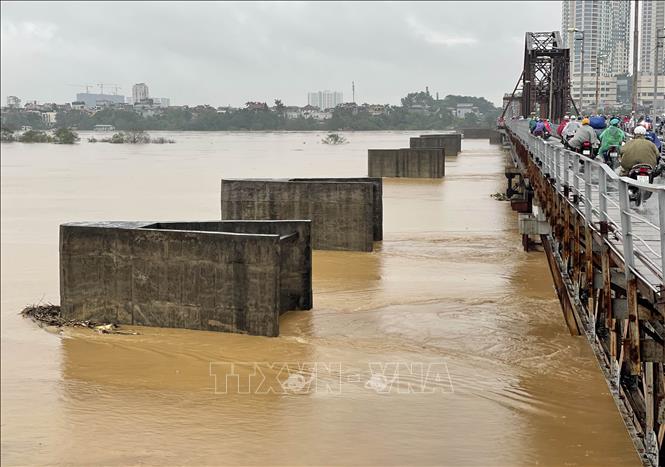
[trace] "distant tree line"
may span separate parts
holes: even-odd
[[[439,101],[426,92],[409,93],[402,101],[402,106],[386,106],[387,111],[379,115],[374,115],[364,106],[344,106],[335,108],[332,112],[332,118],[320,121],[312,118],[287,118],[284,105],[281,100],[276,100],[273,108],[261,103],[248,102],[245,108],[220,111],[210,106],[166,108],[152,115],[143,116],[137,111],[106,108],[91,114],[80,109],[57,113],[56,126],[63,128],[75,128],[79,130],[92,130],[97,125],[112,125],[119,131],[152,130],[185,131],[210,131],[313,130],[328,131],[351,130],[441,130],[474,127],[493,127],[501,111],[491,103],[482,97],[448,95]],[[37,114],[22,112],[3,113],[3,127],[15,130],[27,125],[44,130],[45,126]],[[461,102],[474,104],[481,116],[475,113],[467,114],[464,119],[455,118],[450,110]]]

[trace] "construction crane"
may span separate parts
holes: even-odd
[[[88,93],[89,95],[90,91],[90,88],[95,85],[91,84],[68,84],[68,86],[78,87],[81,88],[85,88],[87,94]]]
[[[113,83],[98,83],[97,85],[99,86],[100,90],[100,94],[104,94],[104,86],[108,86],[114,88],[115,95],[117,95],[117,90],[122,88],[118,85]]]

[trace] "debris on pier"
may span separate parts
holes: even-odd
[[[497,192],[490,195],[490,197],[495,199],[499,201],[508,201],[510,200],[506,194],[501,192]]]
[[[62,317],[60,306],[51,304],[46,304],[42,305],[36,305],[26,306],[19,314],[25,318],[30,318],[41,326],[48,326],[60,328],[65,327],[82,327],[91,329],[103,334],[111,334],[138,335],[138,332],[130,330],[120,330],[118,325],[111,323],[100,323],[88,320],[69,320]]]

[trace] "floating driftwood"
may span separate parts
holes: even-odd
[[[129,330],[120,330],[117,324],[109,323],[100,323],[88,320],[68,320],[63,318],[60,311],[60,306],[51,304],[45,304],[43,305],[35,305],[27,306],[20,312],[21,316],[31,319],[42,326],[63,327],[82,327],[91,329],[103,334],[115,334],[138,335],[138,332]]]
[[[510,200],[506,194],[501,192],[497,192],[497,193],[492,194],[489,196],[499,201],[508,201]]]

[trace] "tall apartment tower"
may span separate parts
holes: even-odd
[[[561,32],[565,47],[571,48],[571,72],[579,74],[581,70],[582,41],[578,39],[584,36],[584,74],[595,75],[598,66],[601,76],[614,76],[629,73],[630,35],[630,0],[620,0],[608,2],[593,0],[563,0],[562,5],[562,28]],[[570,29],[576,29],[581,32],[569,32]]]
[[[343,103],[343,95],[341,92],[325,90],[325,91],[312,92],[308,93],[308,105],[315,107],[317,107],[322,110],[333,108],[342,103]]]
[[[629,74],[630,38],[630,0],[603,1],[593,0],[562,0],[562,38],[565,46],[571,49],[571,93],[581,111],[590,111],[596,107],[600,108],[617,106],[617,76]],[[583,75],[584,89],[580,94],[582,66],[583,61],[584,65]],[[582,49],[584,53],[584,59],[582,60]]]
[[[654,61],[656,50],[658,50],[659,56],[658,61],[659,75],[665,75],[665,47],[656,48],[656,37],[665,35],[663,29],[665,26],[665,3],[661,0],[640,0],[640,28],[639,32],[640,36],[640,72],[644,75],[653,75],[654,71]]]
[[[149,91],[148,86],[144,83],[138,83],[133,85],[132,90],[132,102],[135,104],[141,102],[141,100],[149,98]]]

